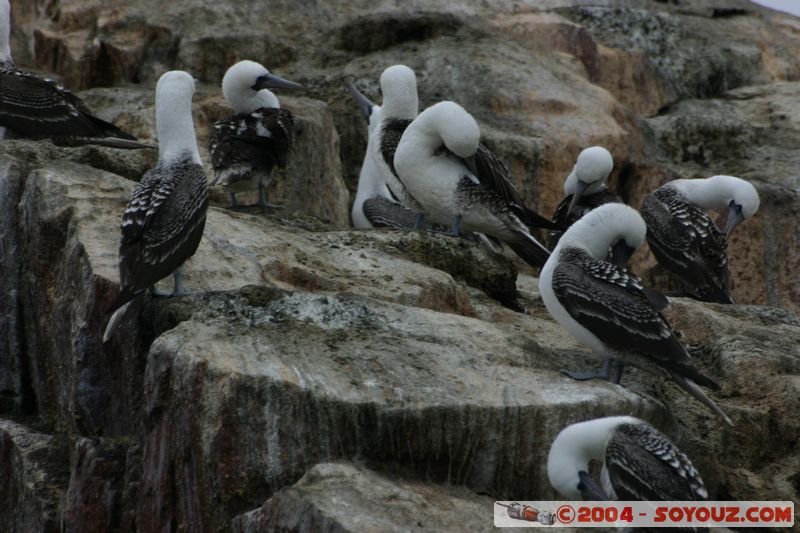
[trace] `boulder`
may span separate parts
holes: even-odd
[[[60,517],[59,500],[67,486],[69,478],[69,465],[66,435],[55,436],[44,434],[23,422],[0,418],[0,495],[0,530],[7,531],[55,532],[60,531]]]
[[[191,530],[218,529],[229,517],[255,507],[263,497],[300,478],[306,470],[321,461],[362,458],[370,467],[438,482],[461,485],[502,499],[550,494],[543,462],[551,441],[569,420],[612,412],[634,413],[649,418],[658,417],[659,404],[625,389],[601,383],[579,383],[558,375],[557,366],[575,358],[552,343],[560,338],[549,323],[529,317],[520,324],[500,324],[348,294],[326,295],[252,287],[233,293],[169,302],[155,319],[163,324],[183,320],[155,341],[149,354],[145,388],[146,418],[141,517],[144,530],[160,529],[171,522]]]
[[[493,531],[492,512],[493,500],[458,488],[383,477],[363,467],[346,463],[322,463],[313,467],[293,486],[282,489],[259,508],[236,517],[231,524],[231,530],[236,533],[249,533],[279,531],[294,531],[298,532],[329,531],[360,533],[373,532],[406,532],[412,523],[414,529],[421,532],[460,531]],[[522,531],[516,527],[504,531]]]

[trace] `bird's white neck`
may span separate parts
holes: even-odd
[[[578,488],[580,470],[589,473],[589,461],[594,460],[604,461],[607,443],[616,427],[624,423],[642,423],[638,419],[627,416],[621,416],[596,419],[571,425],[561,431],[552,444],[548,458],[548,475],[551,485],[560,493],[566,497],[577,499],[581,499],[581,494]]]
[[[571,195],[576,193],[578,180],[577,176],[576,167],[573,167],[573,169],[565,181],[564,186],[565,195]],[[592,183],[586,188],[582,194],[585,196],[597,193],[605,188],[605,180],[597,181]]]
[[[10,46],[10,35],[11,31],[10,16],[10,7],[7,0],[0,0],[0,62],[8,62],[12,61]]]
[[[628,246],[635,248],[640,247],[644,242],[647,230],[645,222],[636,210],[624,204],[616,203],[609,203],[600,206],[589,212],[567,229],[553,252],[552,256],[557,257],[560,250],[567,247],[577,247],[584,250],[596,259],[604,259],[607,255],[609,247],[624,239]]]
[[[236,93],[224,96],[229,104],[237,114],[246,114],[251,113],[261,108],[272,108],[277,109],[281,107],[278,99],[274,93],[266,89],[255,92],[249,89],[244,93]]]
[[[392,89],[391,91],[384,94],[384,98],[381,106],[382,112],[382,116],[388,119],[405,119],[412,120],[416,118],[419,111],[418,95],[415,87],[405,87],[401,86]]]
[[[196,164],[202,164],[199,153],[192,115],[191,103],[191,96],[175,91],[167,90],[158,96],[156,106],[156,116],[159,146],[159,160],[163,162],[176,160],[188,153]]]
[[[480,130],[475,119],[459,105],[448,101],[444,101],[431,106],[421,113],[409,126],[407,131],[419,138],[418,142],[424,143],[429,149],[437,149],[442,143],[452,152],[460,157],[468,157],[475,154],[480,142]]]
[[[680,179],[672,181],[669,185],[676,189],[684,200],[703,209],[722,209],[727,207],[734,194],[733,187],[727,182],[708,179]]]

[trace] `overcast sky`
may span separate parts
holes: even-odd
[[[800,16],[800,0],[750,0],[770,8],[787,12],[795,15]]]

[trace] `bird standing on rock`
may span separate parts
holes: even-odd
[[[570,425],[563,429],[553,441],[548,456],[547,469],[550,485],[565,498],[580,500],[664,501],[686,501],[705,500],[709,495],[701,477],[687,456],[683,453],[664,435],[648,423],[630,416],[616,416],[595,419]],[[600,485],[589,475],[589,463],[592,459],[602,462],[601,481]]]
[[[381,120],[381,107],[373,103],[353,86],[349,84],[349,90],[358,103],[362,113],[368,124],[368,143],[363,163],[360,171],[357,191],[351,214],[354,227],[359,228],[388,227],[398,229],[411,229],[415,227],[416,221],[416,213],[406,207],[393,196],[386,183],[384,175],[375,160],[375,152],[374,145],[378,142],[376,132],[377,127]]]
[[[540,292],[546,307],[553,318],[596,355],[605,358],[603,373],[582,373],[563,371],[566,375],[578,379],[602,378],[619,383],[622,373],[622,363],[628,362],[655,373],[666,372],[682,388],[728,423],[733,424],[726,414],[699,388],[697,384],[716,389],[720,388],[695,368],[688,353],[659,310],[667,305],[666,298],[644,287],[640,279],[620,266],[644,243],[647,227],[637,211],[623,204],[609,203],[594,209],[570,227],[564,234],[541,272],[539,283]],[[605,261],[610,249],[614,258],[613,264]]]
[[[243,60],[230,67],[223,78],[222,91],[226,101],[234,110],[234,115],[213,125],[209,139],[209,151],[215,176],[212,185],[219,181],[229,193],[232,207],[237,205],[236,192],[259,190],[258,206],[266,207],[278,207],[267,203],[266,190],[274,166],[285,167],[293,141],[294,126],[292,113],[281,107],[277,97],[268,89],[273,88],[300,89],[301,85],[278,77],[256,62]]]
[[[553,216],[553,220],[565,229],[593,209],[606,203],[621,203],[621,199],[606,187],[605,182],[613,168],[613,158],[608,150],[600,146],[594,146],[585,149],[578,155],[576,163],[564,183],[565,197],[557,207]],[[564,231],[550,233],[549,248],[554,249]]]
[[[204,230],[208,200],[207,183],[197,145],[191,109],[195,85],[194,79],[184,71],[170,71],[161,76],[156,87],[156,116],[159,144],[159,160],[156,166],[145,174],[133,193],[122,218],[119,260],[121,290],[113,306],[114,312],[107,325],[103,339],[108,340],[115,326],[123,317],[130,303],[138,296],[166,276],[174,275],[174,295],[184,295],[180,266],[197,251]]]
[[[415,71],[404,65],[393,65],[382,72],[380,80],[383,102],[379,119],[370,141],[375,167],[395,199],[415,213],[415,229],[423,228],[422,208],[399,179],[395,164],[395,154],[401,138],[406,129],[417,116],[419,106]]]
[[[506,243],[521,257],[534,266],[542,266],[549,255],[548,250],[531,235],[529,227],[559,228],[556,224],[527,208],[509,178],[507,169],[490,150],[480,143],[480,130],[474,118],[456,103],[445,101],[432,106],[419,115],[405,130],[396,151],[394,162],[400,180],[425,211],[425,216],[437,224],[450,225],[452,234],[457,235],[462,231],[481,233]]]
[[[124,132],[114,125],[95,117],[82,100],[52,80],[43,78],[16,68],[11,56],[10,45],[10,6],[8,0],[0,0],[0,139],[9,134],[18,137],[36,139],[50,138],[57,142],[67,144],[94,144],[126,149],[156,148],[150,145],[138,142],[135,137]]]
[[[648,195],[643,202],[641,213],[647,224],[647,238],[650,248],[659,263],[682,281],[690,296],[702,301],[734,304],[731,294],[731,284],[727,253],[728,239],[737,225],[755,215],[761,202],[755,187],[747,181],[731,176],[718,175],[705,179],[681,179],[670,182]],[[727,209],[726,225],[723,231],[719,230],[703,209]]]

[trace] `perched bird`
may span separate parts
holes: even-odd
[[[481,233],[506,243],[520,256],[535,267],[543,265],[549,255],[548,250],[531,235],[529,227],[559,228],[554,223],[527,208],[509,178],[507,169],[490,150],[480,143],[480,130],[474,118],[456,103],[445,101],[428,108],[415,119],[404,132],[396,151],[394,163],[401,181],[413,197],[417,199],[428,217],[435,223],[450,225],[452,234],[457,235],[462,231]]]
[[[702,301],[725,303],[733,303],[727,253],[728,239],[735,226],[756,214],[760,201],[756,189],[747,181],[731,176],[718,175],[705,179],[681,179],[672,181],[646,196],[640,211],[647,225],[647,241],[657,261],[682,282],[691,296]],[[706,213],[704,209],[727,209],[727,219],[725,229],[721,232]]]
[[[229,118],[216,122],[212,128],[209,139],[209,151],[215,176],[212,185],[219,181],[229,193],[232,206],[237,206],[236,192],[259,190],[258,206],[275,207],[267,203],[266,190],[274,166],[285,167],[288,154],[293,142],[293,117],[289,111],[281,107],[277,97],[268,88],[299,89],[301,85],[283,79],[271,73],[258,63],[244,59],[230,67],[223,78],[222,91],[226,101],[233,109],[235,114]]]
[[[570,425],[561,431],[551,445],[547,466],[548,476],[551,486],[564,497],[570,499],[640,501],[682,501],[705,500],[709,495],[701,477],[688,458],[664,435],[648,423],[630,416],[616,416],[595,419]],[[601,481],[600,485],[589,476],[589,463],[592,459],[602,462]]]
[[[718,385],[694,368],[689,355],[659,310],[667,305],[666,299],[661,295],[645,288],[640,279],[620,266],[645,242],[646,226],[638,212],[623,204],[610,203],[602,205],[588,213],[565,232],[540,274],[539,289],[546,307],[555,320],[595,354],[606,359],[603,373],[588,373],[564,372],[568,376],[578,379],[603,378],[619,383],[623,366],[614,367],[613,361],[630,363],[656,373],[666,372],[682,388],[731,425],[730,420],[711,399],[704,394],[697,384],[718,390]],[[605,261],[610,248],[614,257],[614,264]]]
[[[156,86],[156,116],[159,144],[159,160],[156,166],[145,174],[133,193],[122,218],[119,257],[121,290],[113,306],[114,312],[104,333],[104,342],[108,340],[115,326],[123,317],[130,303],[140,294],[168,275],[174,274],[174,295],[185,294],[181,277],[181,265],[197,251],[204,230],[208,200],[206,177],[198,151],[191,109],[195,85],[194,79],[184,71],[170,71],[161,76]]]
[[[128,149],[155,148],[150,145],[137,142],[135,137],[122,131],[114,125],[95,117],[81,99],[55,82],[18,69],[13,62],[10,49],[10,6],[8,0],[0,0],[0,140],[6,135],[23,138],[40,139],[50,138],[58,142],[70,144],[95,144]]]
[[[394,162],[396,149],[404,132],[418,114],[418,98],[415,71],[404,65],[394,65],[384,70],[380,79],[383,101],[380,115],[370,139],[371,150],[374,160],[375,168],[394,197],[417,215],[415,227],[419,230],[423,225],[422,208],[399,179]]]
[[[416,214],[394,198],[386,183],[385,178],[377,166],[374,156],[374,143],[378,142],[375,132],[381,116],[381,107],[373,103],[353,86],[349,84],[349,89],[359,106],[364,117],[368,124],[368,142],[365,157],[360,171],[357,191],[351,214],[354,227],[359,228],[388,227],[399,229],[412,229],[416,222]]]
[[[605,182],[613,168],[613,160],[609,151],[599,145],[584,149],[578,156],[576,163],[564,183],[564,190],[566,195],[554,212],[553,220],[566,229],[591,210],[605,203],[621,203],[621,199],[606,187]],[[549,243],[549,248],[554,249],[563,232],[551,232]]]

